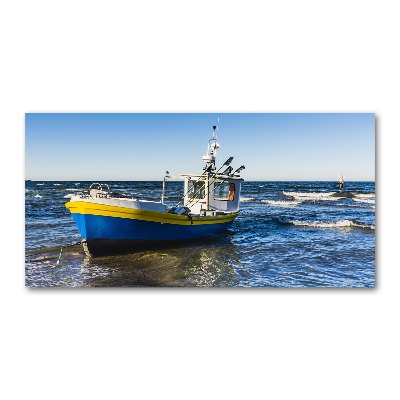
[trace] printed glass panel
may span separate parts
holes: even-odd
[[[203,199],[205,196],[205,182],[203,181],[196,182],[189,181],[188,188],[189,191],[188,196],[190,198],[199,199]]]
[[[235,185],[233,184],[221,184],[215,188],[214,193],[214,200],[218,200],[231,201],[234,199]]]

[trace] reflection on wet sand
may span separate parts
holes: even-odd
[[[131,254],[94,258],[85,258],[80,270],[82,285],[87,286],[171,286],[175,287],[196,286],[234,286],[238,283],[233,266],[239,264],[239,254],[236,250],[236,246],[227,239],[219,243],[211,242],[207,243],[203,242],[197,244],[183,245],[152,251],[148,250]]]
[[[235,286],[239,284],[237,268],[240,264],[240,253],[236,245],[232,243],[229,233],[216,240],[204,240],[189,244],[179,243],[151,250],[147,249],[128,254],[108,256],[93,258],[86,255],[82,246],[78,245],[64,249],[59,265],[57,262],[60,248],[54,248],[39,252],[27,253],[26,274],[34,282],[36,287],[133,287],[152,287]]]

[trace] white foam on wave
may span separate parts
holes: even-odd
[[[375,193],[361,194],[363,193],[354,193],[354,197],[355,196],[358,198],[375,199]]]
[[[331,196],[337,192],[319,193],[313,192],[309,193],[301,192],[283,192],[284,195],[293,197],[297,200],[302,201],[310,200],[312,201],[323,200],[336,201],[343,198],[344,197],[333,197]]]
[[[295,206],[302,203],[300,202],[302,201],[281,201],[265,200],[261,200],[262,203],[265,203],[274,206],[281,206],[285,207],[290,206]]]
[[[74,194],[68,194],[63,197],[65,198],[70,198],[74,197]]]
[[[375,209],[375,206],[362,205],[354,204],[338,204],[341,205],[348,207],[353,207],[364,208],[368,208]]]
[[[367,228],[375,230],[375,225],[359,224],[354,222],[350,220],[341,220],[334,222],[311,221],[299,221],[293,220],[295,221],[290,221],[293,225],[300,226],[307,226],[317,228],[341,228],[352,227]]]
[[[69,191],[76,191],[80,189],[75,188],[68,188],[64,190]]]
[[[33,197],[37,198],[41,198],[44,196],[42,196],[38,194],[37,194]]]
[[[375,199],[364,198],[358,199],[360,198],[353,198],[352,200],[356,202],[366,203],[371,204],[375,204]]]
[[[250,202],[255,200],[255,198],[247,198],[241,197],[240,200],[242,202]]]
[[[44,183],[39,183],[36,185],[44,185]]]
[[[60,185],[62,184],[56,183],[53,185]]]

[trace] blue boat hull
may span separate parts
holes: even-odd
[[[111,206],[107,205],[79,201],[65,204],[70,210],[84,242],[86,251],[95,256],[114,252],[118,253],[121,249],[136,250],[150,246],[168,245],[172,242],[204,239],[218,236],[230,226],[239,213],[208,217],[191,217],[152,211]]]
[[[197,239],[217,236],[231,225],[233,221],[223,223],[195,225],[181,225],[114,217],[85,214],[72,214],[80,233],[83,238],[96,239],[106,239],[137,240],[141,241],[146,240],[174,240]]]

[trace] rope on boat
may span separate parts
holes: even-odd
[[[60,254],[58,260],[56,264],[59,264],[60,262],[61,256],[62,254],[63,248],[74,246],[80,244],[82,244],[82,242],[80,241],[69,245],[61,246]]]

